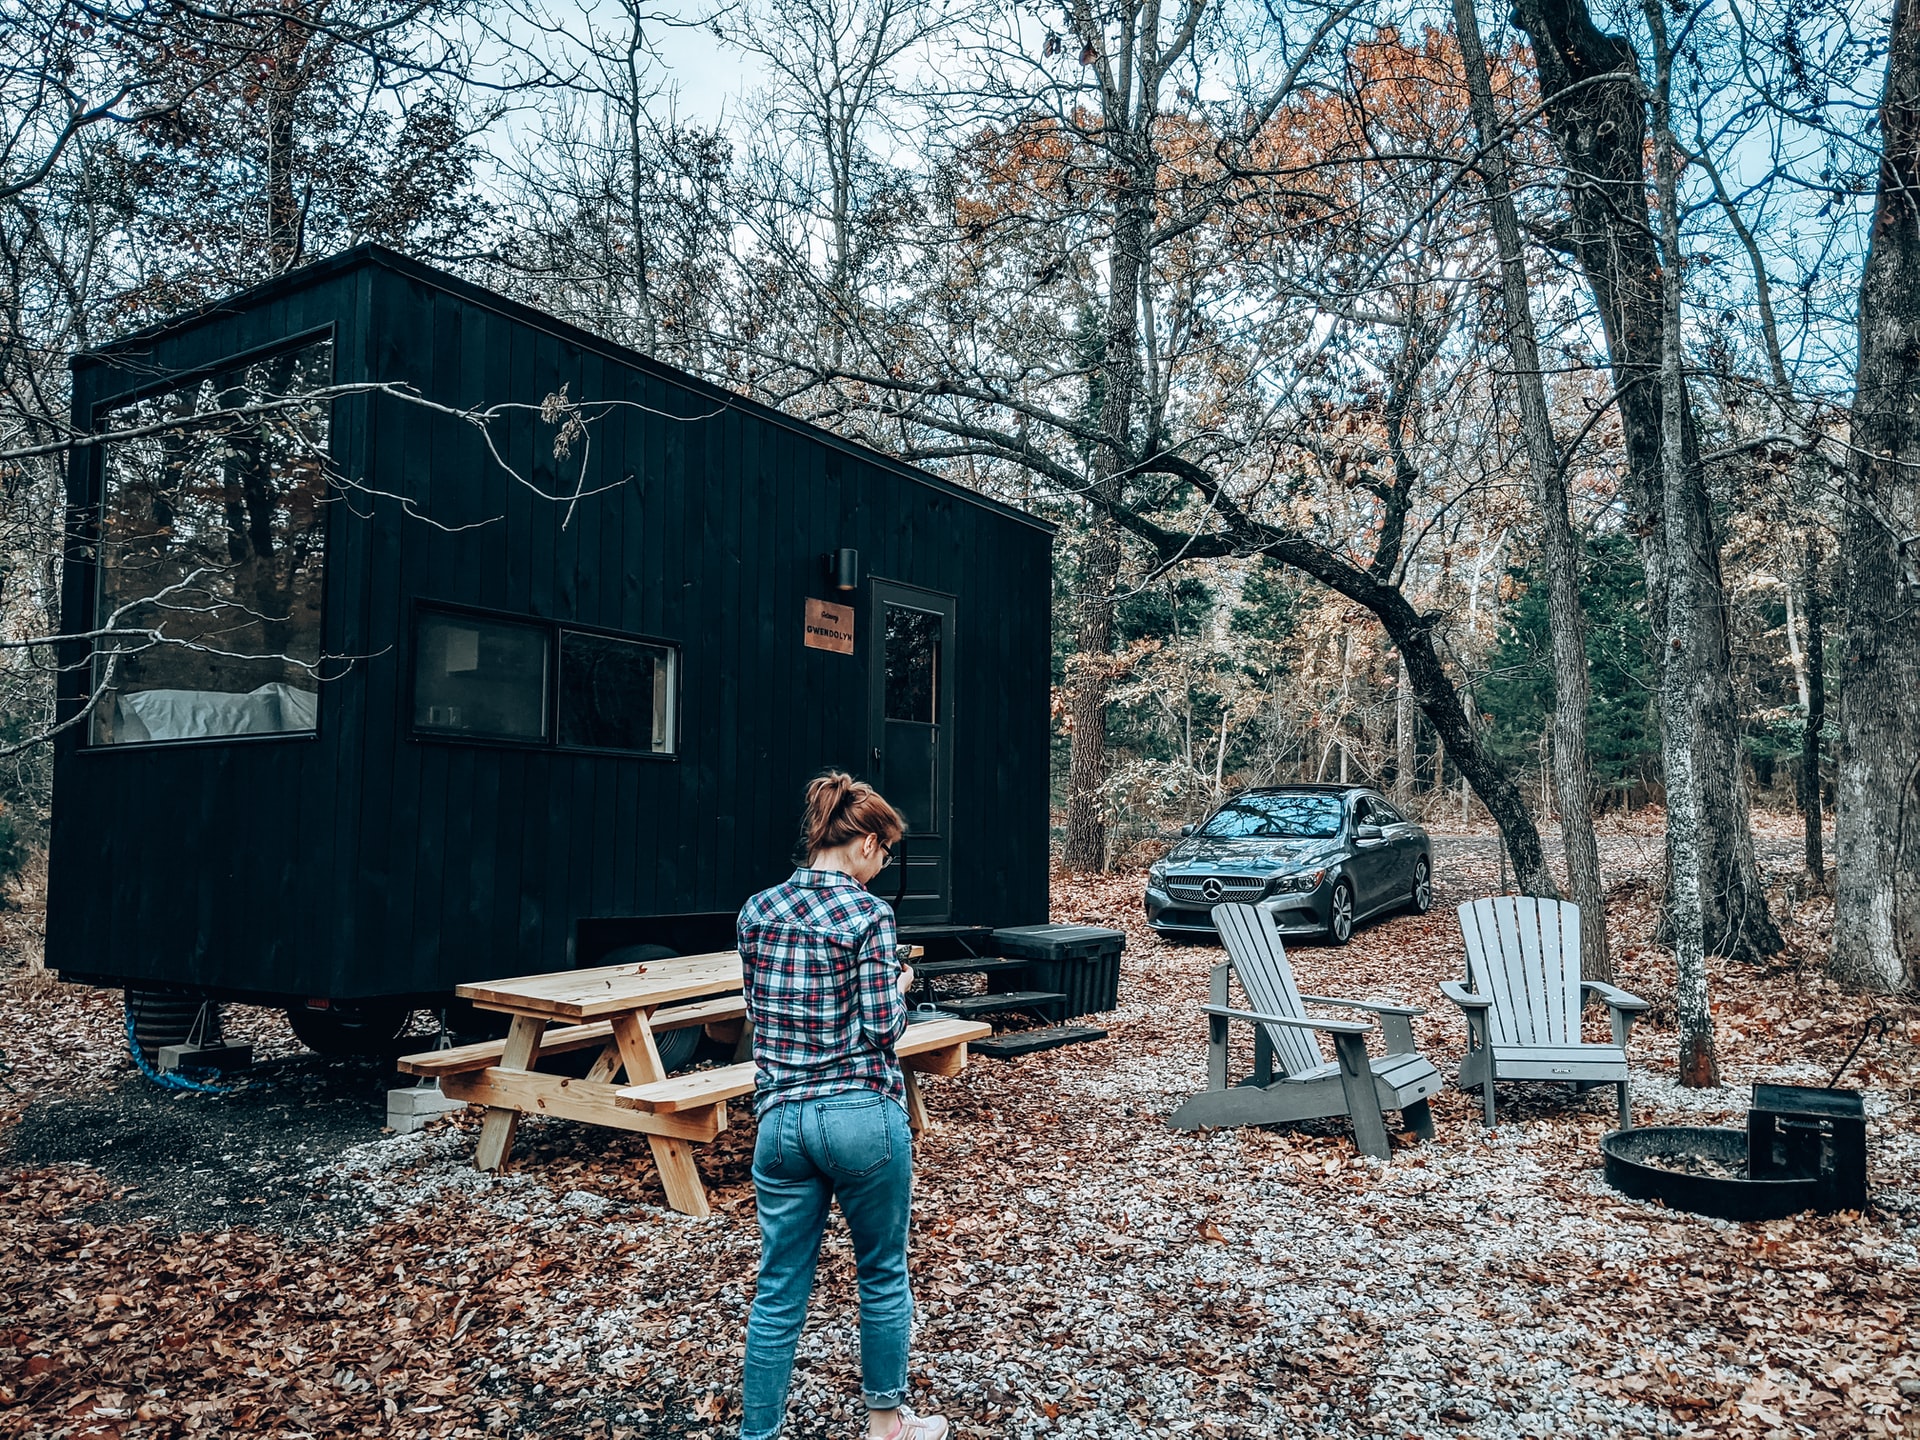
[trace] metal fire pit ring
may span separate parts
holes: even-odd
[[[1656,1126],[1610,1132],[1600,1140],[1605,1178],[1615,1189],[1636,1199],[1659,1201],[1675,1209],[1736,1221],[1776,1220],[1815,1207],[1817,1177],[1746,1179],[1749,1157],[1747,1131],[1722,1127]],[[1739,1169],[1739,1178],[1692,1174],[1651,1163],[1652,1156],[1690,1154]]]

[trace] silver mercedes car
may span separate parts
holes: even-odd
[[[1149,868],[1144,904],[1150,927],[1168,936],[1200,938],[1216,934],[1210,909],[1222,902],[1254,902],[1272,911],[1281,934],[1320,935],[1335,945],[1346,943],[1357,923],[1398,908],[1424,914],[1432,905],[1432,856],[1427,832],[1372,788],[1334,785],[1296,785],[1249,790],[1231,798],[1197,826],[1183,827],[1181,838],[1164,858]]]

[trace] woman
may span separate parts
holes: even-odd
[[[763,1247],[757,1289],[748,1324],[741,1440],[770,1440],[781,1432],[796,1345],[804,1322],[830,1203],[837,1198],[852,1238],[858,1273],[862,1383],[871,1440],[943,1440],[950,1427],[938,1416],[917,1417],[903,1405],[912,1310],[906,1261],[912,1170],[903,1076],[893,1048],[907,1024],[904,996],[914,981],[911,968],[900,963],[893,910],[863,887],[890,863],[904,828],[899,815],[871,786],[834,770],[811,782],[806,793],[802,846],[809,859],[789,880],[748,900],[737,921],[746,1003],[753,1030],[758,1128],[753,1167]]]

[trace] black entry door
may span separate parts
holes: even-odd
[[[903,923],[941,923],[951,919],[951,786],[953,750],[952,652],[955,612],[953,597],[881,580],[873,581],[870,663],[872,781],[905,818],[909,832],[894,865],[869,887],[893,903]]]

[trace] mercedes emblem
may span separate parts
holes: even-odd
[[[1218,901],[1223,893],[1223,887],[1218,879],[1210,877],[1201,886],[1203,896],[1210,901]]]

